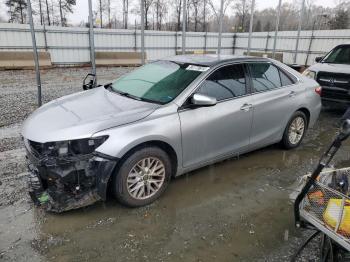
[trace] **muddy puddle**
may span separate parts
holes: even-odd
[[[0,261],[237,261],[287,261],[300,243],[302,234],[294,228],[292,206],[288,199],[292,186],[299,177],[312,170],[322,152],[334,136],[336,129],[335,125],[342,112],[326,110],[322,112],[320,119],[314,129],[309,131],[302,145],[297,149],[289,151],[282,150],[279,146],[272,146],[201,169],[173,180],[165,194],[152,205],[135,209],[125,208],[112,199],[92,206],[58,215],[47,213],[33,207],[25,191],[25,177],[24,152],[21,146],[17,144],[20,140],[18,132],[21,123],[14,123],[10,126],[4,126],[0,130]],[[350,142],[346,142],[334,161],[337,166],[349,166]]]

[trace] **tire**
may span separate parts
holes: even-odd
[[[307,125],[308,123],[306,115],[302,112],[300,111],[296,111],[292,116],[287,125],[285,129],[281,143],[285,149],[292,149],[298,147],[302,141],[305,135],[307,129]],[[298,127],[298,123],[303,126],[302,132],[301,130],[301,126]],[[292,135],[291,132],[296,132]],[[302,124],[301,123],[300,121],[302,121]],[[295,130],[298,129],[300,130]]]
[[[119,168],[114,175],[112,182],[112,187],[114,195],[121,204],[131,207],[138,207],[147,205],[155,201],[166,189],[170,181],[172,169],[171,162],[168,154],[158,147],[145,147],[135,150],[125,158]]]

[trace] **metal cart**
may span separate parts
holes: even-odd
[[[297,227],[316,230],[302,245],[291,261],[295,261],[301,251],[315,238],[320,235],[321,244],[320,261],[344,261],[344,257],[348,257],[348,252],[350,252],[350,188],[349,184],[350,178],[350,168],[334,169],[329,169],[324,172],[324,167],[329,167],[329,164],[342,144],[342,142],[348,138],[350,134],[350,120],[346,118],[343,122],[339,133],[328,149],[321,158],[319,163],[314,172],[304,178],[303,186],[295,200],[294,207],[295,222]]]

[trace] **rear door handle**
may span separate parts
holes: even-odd
[[[243,105],[240,109],[241,110],[246,112],[250,110],[253,106],[254,105],[246,103],[244,104]]]
[[[289,94],[289,97],[295,97],[296,96],[296,92],[295,91],[291,91]]]

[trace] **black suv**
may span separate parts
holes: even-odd
[[[350,104],[350,44],[342,44],[344,45],[339,45],[332,49],[328,54],[323,57],[316,57],[316,63],[305,70],[303,74],[310,77],[315,79],[319,83],[322,88],[322,102],[325,104],[333,104],[335,103]]]

